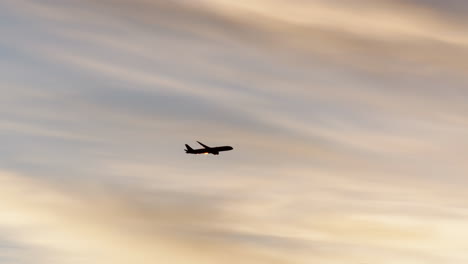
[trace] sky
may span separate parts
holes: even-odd
[[[92,264],[97,263],[248,264],[442,264],[468,263],[468,178],[468,88],[468,2],[461,0],[234,0],[81,0],[4,0],[0,2],[0,230],[0,264]],[[210,146],[231,145],[235,149],[217,156],[184,154],[184,143],[195,147],[198,140]]]

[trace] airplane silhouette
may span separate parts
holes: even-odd
[[[208,154],[219,155],[219,152],[224,151],[228,151],[233,150],[233,147],[229,146],[210,147],[198,141],[197,141],[200,145],[204,147],[205,148],[199,149],[193,149],[187,144],[185,144],[186,148],[185,150],[187,154]]]

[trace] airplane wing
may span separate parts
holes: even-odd
[[[198,141],[197,141],[199,144],[205,148],[209,149],[210,147]]]

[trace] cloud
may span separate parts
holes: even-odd
[[[42,263],[71,263],[87,261],[113,261],[117,263],[128,263],[128,261],[137,261],[144,263],[158,261],[164,259],[180,263],[213,263],[220,260],[225,253],[242,254],[235,246],[226,247],[223,237],[213,238],[209,230],[216,230],[216,224],[219,214],[212,201],[203,199],[198,202],[199,197],[188,194],[169,192],[152,193],[147,197],[137,193],[132,193],[127,187],[124,191],[114,186],[110,189],[103,186],[89,185],[84,182],[73,187],[31,179],[2,171],[2,217],[1,224],[15,231],[15,241],[31,249],[48,248],[53,256],[36,259]],[[257,256],[245,253],[245,257],[258,258],[256,263],[267,263],[263,256]],[[202,254],[207,249],[213,253],[209,255]],[[232,260],[226,260],[228,264]]]
[[[240,192],[249,195],[240,200],[233,200],[217,197],[167,189],[145,189],[101,182],[98,186],[95,181],[75,181],[73,187],[66,183],[40,180],[3,171],[1,175],[1,205],[3,209],[0,225],[14,233],[13,241],[24,248],[24,253],[37,255],[36,263],[61,263],[113,261],[117,263],[125,263],[129,261],[152,262],[165,259],[179,263],[215,263],[219,261],[257,263],[306,263],[312,259],[338,263],[343,260],[336,253],[343,254],[357,250],[365,253],[366,258],[355,257],[356,261],[366,259],[383,261],[387,255],[405,259],[443,260],[450,261],[463,256],[461,240],[457,242],[451,234],[452,227],[463,225],[464,218],[443,216],[420,223],[418,212],[413,217],[406,214],[372,213],[369,209],[375,206],[389,208],[384,202],[359,201],[352,198],[347,202],[334,196],[332,190],[322,193],[315,193],[313,198],[306,193],[296,191],[296,197],[277,195],[266,197],[267,191],[256,198],[253,192]],[[452,243],[450,258],[434,248],[442,246],[446,243]],[[295,185],[277,182],[266,189],[273,190],[281,185],[283,191]],[[325,201],[330,211],[317,211]],[[344,203],[338,215],[335,202]],[[368,192],[369,188],[361,186],[361,193]],[[435,249],[434,253],[425,253],[426,248]],[[310,214],[299,213],[307,207]],[[233,256],[228,260],[224,260],[227,253]],[[400,211],[403,205],[393,207]],[[356,207],[364,204],[368,209]],[[410,187],[411,193],[416,194],[415,190]],[[424,202],[433,201],[425,197]],[[311,197],[317,204],[310,203]]]
[[[119,0],[72,2],[19,0],[0,3],[1,33],[9,37],[0,39],[1,72],[0,125],[3,142],[1,150],[0,227],[5,246],[0,245],[0,257],[15,263],[144,263],[148,262],[193,263],[361,263],[466,263],[465,245],[466,237],[465,175],[468,170],[465,134],[467,127],[465,61],[466,37],[464,16],[450,17],[449,9],[462,9],[462,3],[425,1],[283,1],[279,0],[229,1],[135,1]],[[213,145],[231,144],[236,150],[220,157],[194,157],[183,154],[183,144],[197,140]]]

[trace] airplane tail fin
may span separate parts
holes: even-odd
[[[185,144],[186,150],[184,151],[189,152],[193,151],[193,149],[187,144]]]

